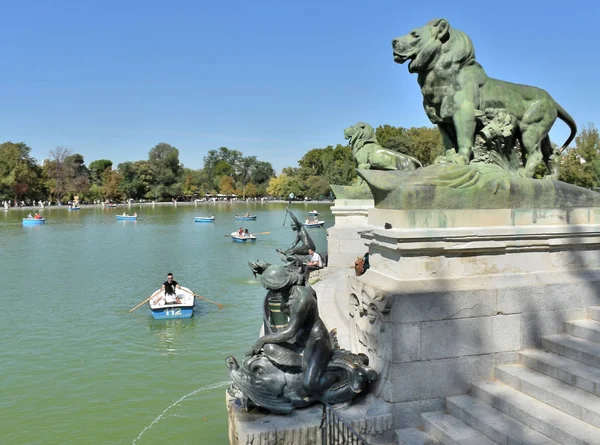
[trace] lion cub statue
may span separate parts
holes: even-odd
[[[472,161],[473,149],[479,125],[476,118],[487,109],[502,110],[515,118],[516,136],[525,155],[525,163],[518,170],[519,176],[531,178],[537,166],[544,161],[552,176],[557,176],[553,163],[555,156],[548,134],[558,117],[569,126],[571,133],[560,151],[567,147],[576,135],[577,127],[572,117],[545,91],[539,88],[511,83],[488,77],[482,66],[476,61],[474,47],[469,37],[463,32],[451,27],[446,19],[436,19],[402,37],[397,38],[392,41],[394,61],[400,64],[409,61],[408,71],[418,75],[417,79],[422,92],[425,111],[431,122],[438,125],[446,151],[446,162],[465,165]]]
[[[363,122],[359,122],[354,125],[345,129],[344,134],[345,139],[348,140],[351,147],[359,169],[388,170],[414,170],[422,165],[420,161],[413,157],[381,147],[377,142],[374,129],[368,124]]]

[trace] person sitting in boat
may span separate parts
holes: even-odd
[[[135,217],[137,217],[137,213],[135,211],[133,215]]]
[[[245,213],[244,217],[248,217],[251,215],[248,213],[249,212]]]
[[[248,236],[246,237],[250,236],[250,234],[247,228],[246,228],[244,232],[244,236]]]
[[[126,212],[123,212],[122,216],[127,216]]]
[[[214,214],[211,214],[210,218],[213,219],[215,218]]]
[[[167,277],[167,281],[164,282],[161,289],[164,293],[164,298],[162,295],[157,302],[158,303],[163,297],[166,304],[175,304],[182,303],[180,299],[176,294],[176,289],[181,287],[178,282],[174,280],[174,277],[172,273],[168,273]]]
[[[42,216],[38,213],[36,212],[35,216],[34,214],[34,219],[42,219]]]
[[[244,236],[244,231],[242,227],[240,227],[238,231],[238,235],[240,236]]]
[[[28,218],[30,219],[34,217],[32,215],[30,212],[27,217]]]

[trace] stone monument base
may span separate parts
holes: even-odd
[[[336,199],[334,206],[330,207],[332,212],[335,217],[335,225],[328,229],[328,267],[333,268],[343,268],[352,267],[358,256],[362,257],[367,251],[364,241],[360,238],[359,230],[368,228],[368,211],[373,208],[373,198],[369,199]]]
[[[380,378],[371,392],[392,405],[395,429],[419,425],[421,412],[443,410],[446,398],[467,393],[474,382],[494,377],[496,367],[517,361],[518,353],[524,349],[539,348],[545,336],[562,333],[564,323],[586,318],[586,307],[600,304],[600,208],[579,209],[479,210],[369,210],[368,228],[359,233],[369,251],[371,268],[362,276],[350,276],[345,307],[336,312],[345,318],[326,322],[346,326],[351,350],[368,354]],[[384,223],[391,224],[392,229],[384,229]],[[336,301],[343,301],[338,294]]]
[[[258,409],[247,411],[240,407],[235,399],[227,395],[226,401],[229,419],[229,439],[231,444],[274,445],[322,445],[323,406],[319,404],[309,407],[295,410],[289,414],[282,415],[267,413]],[[375,398],[364,397],[357,399],[350,407],[333,407],[336,411],[351,427],[371,444],[376,445],[390,445],[395,444],[394,433],[392,429],[392,418],[390,405]]]

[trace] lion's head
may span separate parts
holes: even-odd
[[[377,143],[375,134],[375,130],[368,124],[363,122],[359,122],[354,125],[345,129],[344,132],[344,138],[349,141],[349,145],[351,146],[354,153],[363,147],[366,143]]]
[[[447,20],[443,19],[435,19],[420,28],[415,29],[405,36],[395,38],[392,42],[394,61],[400,64],[410,60],[408,68],[411,73],[429,72],[433,66],[439,62],[440,66],[448,68],[455,65],[462,66],[475,62],[475,54],[472,42],[468,36],[461,31],[451,28]]]

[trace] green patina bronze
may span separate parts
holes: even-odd
[[[595,207],[600,205],[600,194],[590,190],[562,182],[546,179],[541,180],[522,177],[514,173],[509,173],[499,165],[483,163],[466,165],[449,164],[435,164],[410,172],[357,170],[358,174],[368,183],[373,192],[375,208],[396,209],[481,209],[560,208]]]
[[[409,72],[417,74],[426,114],[432,122],[438,125],[446,151],[430,166],[410,171],[378,171],[371,168],[358,168],[358,174],[369,184],[376,208],[399,209],[476,209],[567,208],[600,206],[600,193],[558,181],[558,157],[561,151],[553,149],[547,134],[558,117],[571,128],[571,133],[561,150],[572,141],[576,133],[576,126],[569,114],[542,89],[506,82],[488,77],[480,64],[476,62],[472,42],[466,34],[451,27],[445,19],[436,19],[406,35],[393,40],[394,60],[401,64],[409,61]],[[549,172],[544,179],[532,179],[535,169],[543,160]]]
[[[344,130],[344,138],[348,140],[359,169],[392,170],[414,170],[422,165],[416,158],[381,147],[377,141],[375,131],[369,124],[362,122],[358,123]]]
[[[417,74],[422,93],[425,111],[431,122],[437,125],[442,135],[446,153],[439,161],[462,165],[472,162],[476,135],[483,125],[480,118],[487,113],[505,113],[513,123],[513,150],[517,144],[523,152],[523,161],[518,169],[520,175],[527,178],[532,177],[537,166],[544,161],[552,178],[557,179],[558,171],[554,161],[555,157],[548,134],[557,117],[564,121],[571,129],[571,133],[561,150],[573,140],[577,130],[573,119],[547,92],[539,88],[502,81],[488,77],[481,65],[476,61],[473,44],[466,34],[451,27],[446,19],[436,19],[402,37],[392,40],[394,60],[401,64],[409,60],[408,71]]]
[[[354,125],[349,127],[344,130],[344,137],[349,143],[352,149],[354,159],[357,163],[359,169],[411,171],[423,166],[418,159],[408,155],[384,148],[377,142],[375,131],[369,124],[363,122],[359,122]],[[372,199],[373,195],[368,186],[360,177],[358,183],[351,186],[331,185],[332,190],[338,199]]]
[[[361,180],[357,185],[345,186],[333,184],[330,184],[331,189],[337,199],[357,199],[361,200],[366,199],[373,199],[373,195],[367,183]]]

